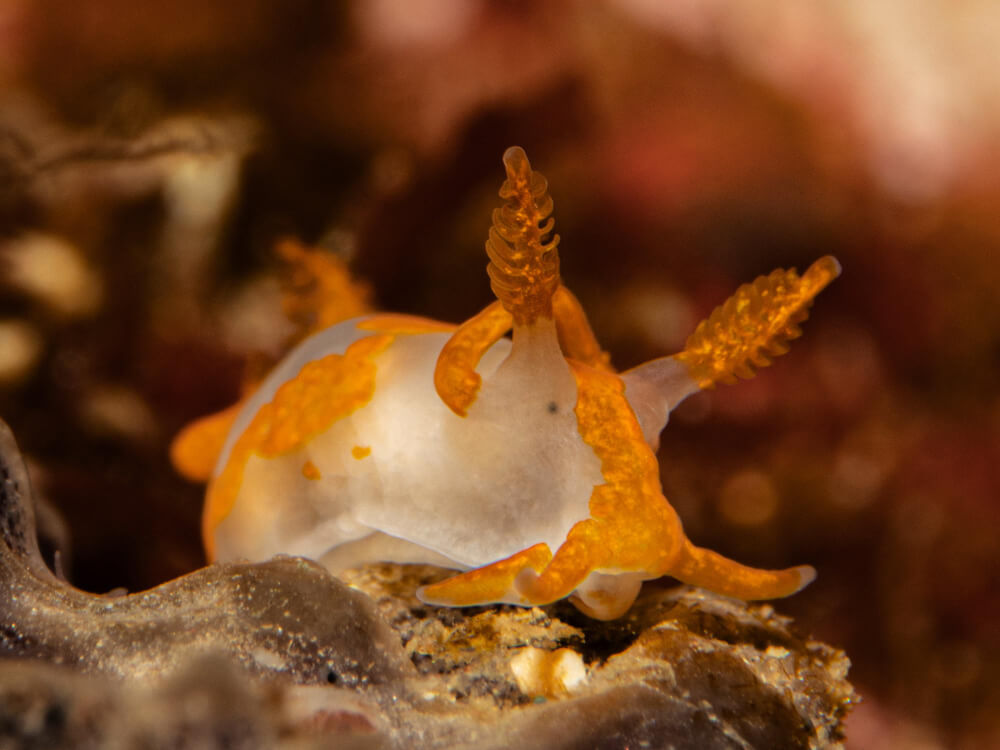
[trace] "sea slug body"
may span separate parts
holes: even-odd
[[[743,286],[696,329],[681,352],[617,374],[596,341],[578,300],[561,284],[548,185],[517,146],[504,154],[507,177],[499,193],[507,202],[495,211],[486,247],[495,302],[459,327],[406,315],[367,314],[324,328],[300,343],[238,407],[195,424],[178,437],[172,455],[182,473],[209,481],[203,523],[206,547],[213,560],[266,559],[281,553],[316,558],[333,571],[371,560],[430,563],[463,571],[417,592],[425,602],[449,607],[501,602],[523,605],[543,604],[567,597],[590,616],[609,620],[625,613],[644,581],[666,575],[744,600],[790,596],[815,578],[809,565],[774,571],[750,568],[691,544],[679,518],[663,494],[655,449],[671,410],[693,392],[749,375],[788,347],[815,296],[840,273],[836,259],[824,256],[803,274],[779,270]]]

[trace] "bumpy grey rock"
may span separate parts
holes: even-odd
[[[8,426],[0,424],[0,655],[40,658],[51,663],[69,665],[84,673],[102,673],[122,677],[152,677],[169,672],[198,653],[226,653],[255,675],[275,675],[302,683],[365,685],[398,679],[403,671],[413,671],[393,635],[376,614],[368,597],[348,588],[318,565],[299,558],[277,558],[264,564],[215,564],[142,593],[117,597],[100,596],[80,591],[54,576],[43,563],[37,545],[28,477]]]
[[[426,607],[412,596],[418,586],[446,574],[421,566],[374,565],[347,572],[343,583],[309,561],[285,557],[265,563],[214,565],[143,593],[114,598],[83,593],[53,575],[39,556],[27,475],[9,430],[0,424],[0,748],[99,747],[296,748],[428,748],[550,750],[606,748],[839,748],[845,714],[856,697],[845,676],[850,663],[841,651],[800,637],[770,606],[753,606],[690,588],[647,588],[627,616],[611,623],[590,620],[565,603],[530,609],[502,606],[461,610]]]

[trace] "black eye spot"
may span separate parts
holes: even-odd
[[[556,402],[553,401],[548,403],[547,407],[548,413],[554,414],[558,412],[558,406]]]
[[[340,684],[341,678],[334,670],[330,669],[327,674],[326,678],[328,683],[332,685]]]

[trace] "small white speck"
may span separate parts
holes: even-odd
[[[265,648],[257,648],[252,651],[251,655],[258,664],[269,669],[280,670],[285,669],[287,665],[284,659],[280,654]]]
[[[768,657],[780,659],[787,657],[790,653],[788,649],[780,646],[771,645],[766,649],[765,653]]]

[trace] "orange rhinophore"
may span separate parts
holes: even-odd
[[[423,601],[448,607],[500,602],[535,606],[568,597],[585,613],[605,620],[625,613],[644,581],[666,575],[741,599],[765,599],[791,595],[815,578],[811,566],[760,571],[691,544],[661,487],[655,448],[672,408],[693,392],[748,376],[786,350],[813,299],[841,270],[833,257],[821,258],[802,275],[780,270],[744,286],[699,325],[681,352],[617,374],[596,340],[579,302],[562,284],[547,181],[531,168],[522,149],[513,147],[504,154],[506,177],[487,242],[488,271],[497,301],[458,327],[399,313],[366,315],[322,329],[300,343],[240,406],[224,441],[219,439],[221,417],[203,442],[217,445],[203,523],[206,546],[215,559],[265,559],[278,553],[311,556],[334,570],[369,561],[434,563],[463,571],[417,592]],[[188,431],[180,441],[174,460],[192,476],[204,476],[206,468],[187,458],[198,441]]]

